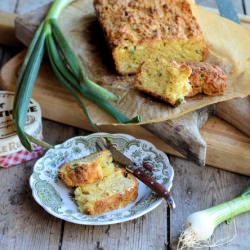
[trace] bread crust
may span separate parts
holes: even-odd
[[[112,158],[111,153],[107,150],[105,150],[100,152],[92,154],[84,158],[72,161],[61,166],[58,172],[60,179],[62,179],[67,186],[72,187],[80,186],[84,184],[87,184],[96,182],[102,180],[104,176],[102,167],[101,166],[101,161],[104,160],[108,160],[112,163]],[[93,161],[87,162],[90,157],[94,157],[96,154],[97,158]],[[85,159],[85,163],[81,161]]]
[[[139,66],[131,69],[132,70],[124,70],[121,66],[126,59],[120,57],[118,52],[120,48],[128,45],[143,46],[147,48],[156,43],[163,42],[161,43],[181,42],[200,43],[198,50],[200,54],[200,60],[204,60],[207,56],[208,50],[201,31],[196,19],[192,14],[191,7],[187,0],[161,0],[157,1],[145,0],[133,0],[129,1],[121,0],[95,0],[94,4],[99,21],[104,31],[106,38],[111,49],[117,71],[122,74],[127,74],[136,73]],[[181,59],[181,51],[179,51],[180,55],[179,56]]]
[[[117,47],[121,44],[125,44],[127,41],[135,43],[146,41],[177,39],[187,39],[200,37],[203,39],[202,33],[196,19],[192,14],[191,7],[187,0],[161,0],[157,1],[145,0],[133,0],[129,1],[121,0],[95,0],[94,5],[100,22],[104,30],[111,48]]]
[[[126,189],[124,193],[118,193],[108,197],[104,199],[99,200],[95,202],[94,206],[89,209],[86,210],[86,213],[90,215],[97,215],[110,211],[117,209],[126,207],[128,204],[133,202],[137,199],[138,193],[138,183],[134,176],[128,173],[125,174],[127,174],[129,178],[133,179],[134,183],[134,186],[128,190],[127,191]]]
[[[70,187],[74,187],[79,186],[84,184],[93,183],[99,180],[102,180],[103,176],[102,169],[99,164],[95,163],[90,163],[92,164],[84,164],[80,166],[73,170],[70,164],[65,164],[59,172],[59,178],[63,180],[66,185]]]
[[[141,84],[140,80],[138,78],[138,74],[135,79],[135,83],[134,85],[135,89],[136,89],[152,96],[165,102],[166,102],[174,107],[177,106],[177,102],[174,101],[166,97],[164,97],[148,89],[144,88]]]
[[[91,205],[89,205],[83,208],[81,206],[81,200],[77,199],[77,189],[75,192],[76,199],[78,203],[81,212],[91,215],[97,215],[113,210],[125,207],[126,206],[130,203],[135,201],[138,195],[138,182],[136,178],[131,174],[126,171],[125,169],[118,168],[117,167],[115,172],[117,176],[118,175],[120,174],[124,175],[124,178],[128,178],[132,181],[133,185],[126,189],[121,192],[119,192],[115,193],[94,201],[92,201]],[[79,191],[84,194],[84,193],[85,188],[83,191]],[[80,186],[78,189],[82,190]],[[85,200],[86,203],[89,200]],[[114,177],[115,179],[115,176],[111,176]]]
[[[145,63],[140,66],[139,71],[136,75],[134,83],[134,87],[138,90],[148,94],[169,104],[175,107],[176,106],[181,103],[176,100],[171,99],[165,96],[160,95],[153,91],[148,88],[144,88],[142,82],[141,84],[140,76],[144,68]],[[179,70],[185,70],[190,72],[189,74],[191,74],[191,71],[190,67],[186,64],[182,64],[178,65],[179,64],[173,61],[171,63],[172,65],[176,65],[176,67],[179,67]],[[165,62],[167,62],[164,58],[160,58],[159,62],[157,62],[163,65],[164,65]]]
[[[188,96],[188,97],[192,97],[200,93],[203,93],[210,96],[214,96],[223,95],[226,89],[227,85],[227,77],[223,70],[218,66],[217,65],[201,62],[203,63],[194,63],[188,64],[192,69],[192,73],[190,77],[189,78],[192,88]]]

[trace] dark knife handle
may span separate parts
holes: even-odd
[[[173,198],[172,198],[170,193],[163,185],[156,181],[151,177],[143,172],[140,168],[134,169],[132,173],[141,181],[146,185],[149,187],[160,196],[164,198],[172,208],[175,208],[175,204]],[[131,172],[130,168],[129,171]]]

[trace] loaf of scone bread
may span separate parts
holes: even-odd
[[[169,61],[173,60],[183,62],[197,62],[202,61],[206,58],[208,49],[199,26],[195,18],[192,14],[190,3],[186,0],[99,0],[95,0],[94,4],[96,12],[107,39],[110,46],[117,71],[121,74],[127,74],[136,73],[143,62],[147,59],[154,60],[163,56]]]

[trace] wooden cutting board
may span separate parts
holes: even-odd
[[[227,123],[216,117],[211,117],[202,129],[201,131],[207,144],[207,164],[216,167],[230,171],[248,175],[250,176],[250,138],[249,138]],[[72,97],[68,93],[68,92],[59,85],[50,70],[48,65],[43,65],[40,72],[33,94],[33,96],[42,106],[43,117],[66,124],[90,130],[90,128],[81,110]],[[174,155],[181,156],[181,155],[168,146],[166,143],[143,128],[138,126],[125,126],[121,125],[117,126],[110,126],[108,125],[100,127],[102,131],[118,133],[125,133],[130,134],[136,137],[148,140],[155,144],[157,147],[166,152]],[[2,68],[1,75],[1,87],[10,90],[14,90],[17,72],[23,56],[22,53],[12,59]]]
[[[250,176],[250,138],[249,138],[225,122],[216,117],[211,117],[202,130],[202,134],[208,146],[207,153],[207,164],[216,167]],[[85,118],[80,109],[73,99],[57,82],[47,65],[43,65],[32,96],[41,104],[43,112],[43,117],[66,124],[90,130],[90,128]],[[160,139],[141,127],[135,126],[126,126],[120,125],[118,126],[102,126],[101,129],[103,131],[119,133],[126,133],[151,141],[158,147],[164,151],[171,154],[180,156],[180,154],[175,151]],[[15,90],[15,82],[18,68],[22,60],[22,54],[19,54],[7,63],[3,68],[1,74],[1,78],[2,84],[0,88],[11,90]],[[250,23],[246,18],[242,20],[244,25],[249,25]]]

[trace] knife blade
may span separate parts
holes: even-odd
[[[232,0],[216,0],[216,3],[219,10],[220,15],[228,19],[237,23],[240,23],[240,20],[234,7]]]
[[[176,206],[174,201],[169,191],[160,183],[155,180],[149,175],[147,174],[130,159],[121,152],[106,138],[101,137],[103,138],[98,138],[96,142],[97,147],[104,149],[104,148],[110,150],[111,153],[114,161],[124,166],[128,172],[132,173],[135,176],[146,185],[149,187],[160,196],[166,200],[168,204],[171,208],[175,208]],[[149,167],[148,165],[147,168]]]

